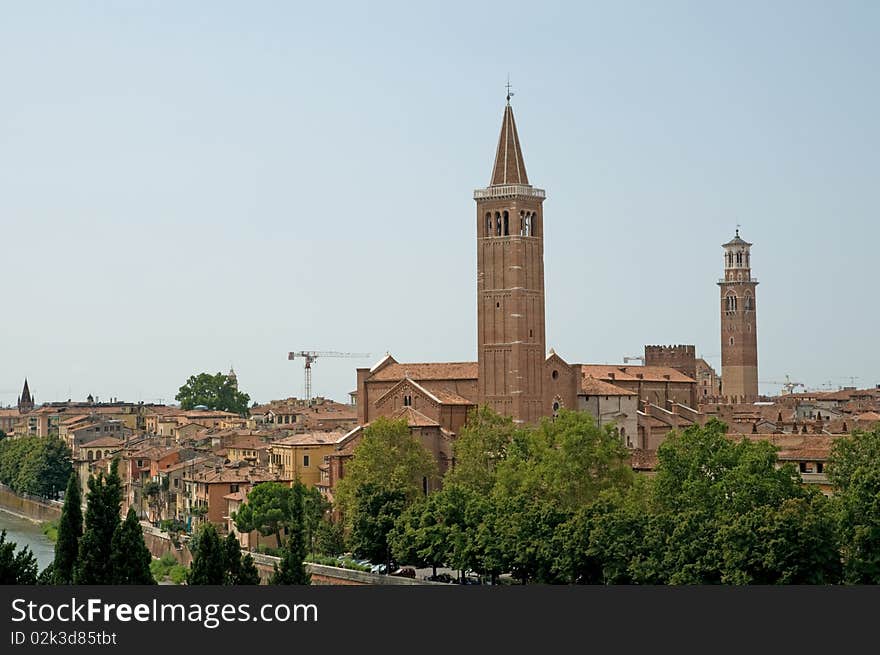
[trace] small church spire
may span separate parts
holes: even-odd
[[[25,413],[31,411],[34,407],[34,402],[33,397],[29,389],[27,378],[25,379],[22,393],[18,400],[18,408],[20,413]]]
[[[512,94],[508,83],[507,104],[505,108],[499,140],[491,179],[490,186],[516,184],[529,185],[520,145],[516,126],[510,101]]]

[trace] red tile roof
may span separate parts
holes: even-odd
[[[439,427],[439,423],[416,410],[410,406],[402,408],[392,415],[393,419],[405,418],[409,427]]]
[[[431,380],[475,380],[478,376],[478,362],[447,362],[425,363],[400,363],[394,362],[383,367],[367,380],[374,381],[398,381],[407,376],[416,381]]]
[[[582,391],[587,395],[622,396],[637,396],[636,393],[612,384],[595,378],[591,376],[582,379],[581,386]]]

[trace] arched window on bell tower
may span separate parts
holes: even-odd
[[[502,221],[500,212],[495,212],[496,230],[495,232],[496,236],[501,236],[502,232]]]
[[[487,224],[485,236],[489,237],[492,236],[493,224],[491,212],[486,212],[486,224]]]
[[[503,236],[509,236],[509,213],[505,210],[503,213]]]
[[[747,291],[744,298],[744,311],[754,311],[754,301],[753,297],[751,293]]]
[[[737,309],[737,297],[734,292],[729,292],[725,297],[725,311],[729,313],[734,313]]]

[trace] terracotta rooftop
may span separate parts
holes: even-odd
[[[693,379],[681,373],[674,368],[658,366],[623,366],[588,364],[581,364],[582,377],[591,377],[604,381],[625,381],[672,382],[695,383]]]
[[[105,436],[78,446],[81,448],[102,447],[117,447],[121,448],[124,444],[124,440],[110,436]]]
[[[347,435],[342,432],[311,432],[307,433],[292,435],[275,441],[270,445],[277,446],[297,446],[328,445],[339,444]]]
[[[581,390],[587,395],[622,396],[636,396],[636,393],[612,384],[595,378],[591,376],[582,379],[581,386]]]
[[[871,422],[880,421],[880,415],[876,412],[865,412],[855,417],[856,420],[860,422]]]
[[[476,403],[461,396],[447,389],[437,389],[433,390],[429,390],[429,393],[436,397],[442,404],[449,405],[475,405]]]
[[[439,423],[421,413],[410,406],[402,408],[392,415],[392,419],[398,419],[405,418],[409,427],[439,427]]]
[[[393,362],[382,368],[370,377],[368,381],[397,381],[408,377],[416,381],[427,380],[475,380],[478,376],[478,362],[448,362],[426,363],[401,363]]]
[[[238,449],[259,450],[266,449],[272,444],[265,439],[252,435],[242,435],[229,439],[223,444],[226,449]]]
[[[78,422],[90,419],[88,415],[83,414],[79,415],[73,416],[61,422],[61,425],[69,426]]]
[[[258,469],[248,466],[242,467],[222,467],[219,471],[215,468],[208,468],[189,476],[185,474],[184,479],[199,482],[211,484],[218,483],[224,483],[249,482],[253,483],[280,480],[263,469]]]

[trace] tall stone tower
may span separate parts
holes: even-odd
[[[35,403],[29,388],[27,379],[25,379],[22,393],[18,399],[17,405],[19,413],[23,414],[31,411],[34,409]]]
[[[756,293],[757,279],[751,277],[750,252],[751,244],[741,239],[737,228],[735,238],[724,244],[724,278],[719,281],[721,301],[721,337],[722,377],[721,394],[733,402],[753,402],[758,395],[756,316]]]
[[[545,191],[529,185],[513,113],[508,94],[491,180],[488,187],[475,190],[474,197],[477,207],[477,297],[479,401],[519,422],[534,422],[547,412],[543,406],[542,374],[546,351],[545,338],[542,204],[545,198]]]

